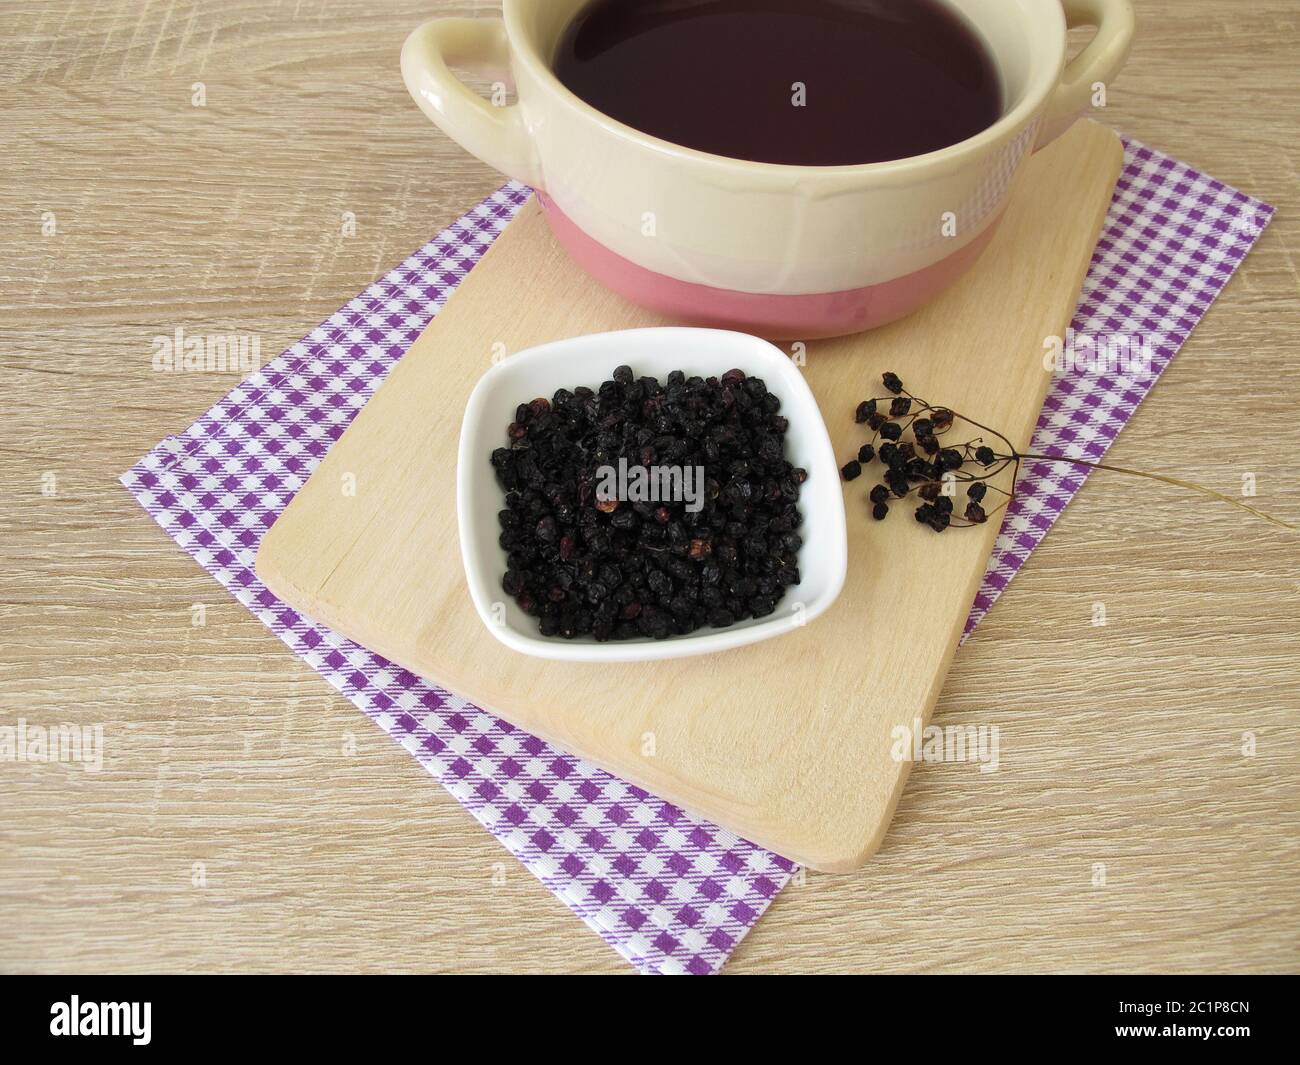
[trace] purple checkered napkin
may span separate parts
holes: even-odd
[[[582,919],[633,965],[650,973],[716,972],[793,873],[793,864],[573,757],[459,699],[291,610],[259,584],[252,565],[262,536],[390,370],[530,194],[514,182],[500,189],[216,404],[184,433],[166,439],[123,476],[122,481],[168,534],[290,647],[424,765],[491,832]],[[1131,141],[1125,169],[1089,274],[1074,328],[1093,332],[1150,334],[1156,351],[1155,374],[1163,369],[1268,222],[1272,209]],[[1052,390],[1035,438],[1035,450],[1054,448],[1093,458],[1101,455],[1155,379],[1082,373],[1062,377]],[[1028,468],[967,627],[972,629],[1083,481],[1074,469]]]
[[[1071,328],[1076,338],[1076,361],[1089,364],[1054,378],[1028,452],[1097,461],[1106,451],[1253,246],[1274,214],[1274,208],[1126,137],[1125,164],[1091,262]],[[1064,463],[1026,462],[964,632],[968,636],[1056,521],[1091,471]],[[1105,361],[1090,357],[1098,349],[1114,356]]]

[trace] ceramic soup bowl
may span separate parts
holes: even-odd
[[[637,131],[601,113],[570,92],[551,71],[553,50],[584,0],[504,0],[502,18],[432,20],[411,33],[402,52],[402,73],[413,98],[434,122],[467,150],[510,177],[534,187],[557,238],[586,270],[625,297],[679,321],[750,330],[773,338],[804,339],[857,332],[897,319],[933,298],[968,269],[992,238],[1019,169],[1032,151],[1064,132],[1122,66],[1134,34],[1131,0],[949,0],[981,34],[999,68],[1004,94],[1002,119],[973,137],[932,153],[874,164],[818,167],[749,162],[689,149]],[[477,95],[451,71],[454,64],[501,77],[496,101]],[[1075,26],[1096,26],[1096,36],[1067,64],[1067,31]],[[515,102],[506,104],[503,89],[507,79],[515,86]]]

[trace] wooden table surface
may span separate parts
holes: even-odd
[[[170,542],[116,481],[121,471],[235,385],[231,374],[153,372],[151,338],[175,331],[257,334],[266,358],[288,345],[500,182],[428,124],[400,86],[396,57],[405,32],[432,13],[490,12],[492,4],[343,0],[80,3],[7,0],[0,4],[0,362],[5,373],[0,418],[0,723],[103,725],[104,769],[0,761],[0,971],[280,970],[629,972],[629,968],[513,859],[407,755],[330,688]],[[1245,971],[1300,970],[1300,539],[1224,506],[1103,473],[1093,478],[957,658],[935,721],[1001,727],[1001,772],[934,764],[914,772],[882,852],[855,875],[810,875],[783,892],[735,954],[727,971]],[[1103,120],[1279,207],[1278,218],[1114,447],[1114,462],[1178,473],[1232,494],[1253,473],[1261,508],[1300,523],[1297,277],[1300,11],[1293,0],[1139,0],[1140,39]]]

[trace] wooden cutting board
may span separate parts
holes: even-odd
[[[525,206],[430,324],[265,537],[256,564],[262,582],[292,606],[414,672],[527,730],[742,836],[819,870],[846,871],[861,865],[881,843],[912,763],[891,757],[891,730],[930,717],[995,539],[998,525],[934,535],[900,507],[882,524],[870,520],[865,495],[874,478],[846,485],[850,566],[844,590],[832,610],[802,630],[763,643],[702,658],[610,665],[548,662],[509,651],[487,632],[471,605],[463,577],[454,504],[458,436],[466,398],[495,355],[578,334],[667,323],[599,287],[554,242],[534,201]],[[1066,330],[1122,162],[1116,134],[1083,121],[1026,166],[999,233],[973,272],[938,301],[900,323],[860,336],[807,343],[804,372],[827,420],[838,457],[851,458],[865,438],[852,413],[859,399],[880,394],[880,373],[894,369],[915,394],[949,405],[1027,445],[1050,379],[1043,366],[1044,338]],[[341,490],[351,473],[356,494]]]

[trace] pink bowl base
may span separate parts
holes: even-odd
[[[772,339],[805,340],[839,336],[876,328],[908,315],[954,282],[977,260],[994,235],[1001,218],[995,219],[979,236],[949,256],[921,270],[887,282],[856,289],[816,294],[780,295],[734,291],[677,280],[641,267],[598,243],[571,221],[544,192],[537,193],[553,232],[574,260],[602,284],[637,304],[683,324],[740,330]]]

